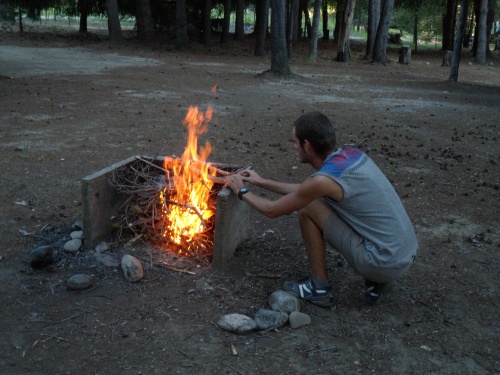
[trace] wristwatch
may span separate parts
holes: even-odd
[[[238,197],[241,201],[243,198],[242,196],[250,191],[247,187],[242,187],[244,188],[240,188],[238,192]]]

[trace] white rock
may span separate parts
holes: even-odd
[[[304,313],[296,311],[293,312],[289,314],[289,323],[292,328],[297,328],[311,323],[311,317],[308,315]]]
[[[120,260],[114,256],[110,254],[106,253],[99,253],[97,252],[93,254],[95,258],[97,263],[107,268],[114,269],[118,268],[120,265]]]
[[[144,270],[141,262],[136,258],[131,255],[124,255],[121,260],[121,267],[125,278],[130,282],[136,282],[142,279],[144,275]]]
[[[281,311],[289,314],[294,311],[300,311],[300,303],[299,299],[295,296],[285,291],[281,290],[277,290],[270,295],[268,299],[268,303],[271,308],[276,311]]]
[[[80,239],[73,239],[65,243],[64,247],[64,251],[65,250],[69,252],[76,252],[80,249],[82,244],[82,240]]]
[[[267,309],[259,309],[256,313],[254,318],[256,322],[259,329],[262,330],[266,330],[271,329],[278,328],[284,325],[288,320],[288,314],[284,312],[271,310]]]
[[[73,239],[82,239],[80,240],[84,239],[84,236],[83,231],[74,231],[70,233],[70,238]]]
[[[229,314],[223,316],[219,318],[217,324],[220,328],[230,332],[239,333],[247,333],[253,331],[257,328],[257,324],[254,319],[242,314],[235,313]]]

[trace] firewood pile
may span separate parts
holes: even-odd
[[[203,231],[190,238],[183,236],[175,242],[169,237],[169,222],[166,215],[173,205],[202,217],[198,209],[189,202],[175,202],[175,189],[173,179],[166,177],[170,175],[163,165],[166,157],[141,157],[137,156],[135,162],[114,171],[109,182],[119,192],[128,196],[112,218],[119,241],[128,243],[142,240],[164,251],[181,254],[202,263],[210,263],[213,245],[215,214],[207,221],[203,221]],[[211,166],[217,173],[209,178],[215,183],[210,190],[209,209],[216,212],[217,195],[223,187],[226,176],[232,173],[236,173],[239,169],[226,165],[219,164]]]

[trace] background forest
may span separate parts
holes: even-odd
[[[411,45],[414,54],[422,44],[432,42],[440,44],[444,53],[448,52],[448,63],[458,66],[461,47],[470,48],[478,64],[485,64],[487,55],[491,52],[490,42],[495,49],[495,39],[500,31],[498,16],[500,5],[498,0],[306,0],[264,0],[256,1],[234,0],[61,0],[1,0],[1,14],[5,21],[18,24],[22,33],[25,18],[37,23],[52,18],[78,19],[80,33],[88,32],[88,19],[97,17],[106,21],[111,42],[118,43],[123,40],[122,24],[132,25],[138,39],[143,41],[160,36],[167,38],[175,38],[177,49],[186,49],[192,42],[208,45],[215,43],[227,43],[230,39],[238,41],[248,36],[255,37],[255,56],[261,56],[266,53],[265,42],[270,39],[272,58],[271,71],[283,74],[289,74],[288,58],[293,55],[293,46],[300,40],[310,40],[309,57],[313,60],[317,55],[317,39],[333,39],[332,45],[337,48],[337,61],[346,61],[350,59],[349,39],[351,32],[366,40],[366,60],[383,63],[388,62],[386,51],[388,43]],[[452,73],[449,80],[456,80],[457,74]]]

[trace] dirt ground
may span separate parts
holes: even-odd
[[[496,53],[485,66],[476,65],[468,54],[463,56],[457,85],[448,83],[449,69],[442,67],[440,50],[414,54],[409,65],[397,64],[397,51],[390,51],[393,62],[385,66],[362,62],[362,46],[354,45],[351,63],[335,63],[333,46],[322,41],[317,62],[307,61],[307,43],[296,46],[290,65],[295,76],[289,80],[266,80],[255,76],[270,68],[270,56],[253,57],[253,42],[207,47],[194,44],[189,52],[176,52],[171,41],[159,40],[142,46],[130,38],[121,46],[109,45],[102,36],[35,30],[22,34],[0,33],[0,145],[1,149],[0,230],[0,374],[15,374],[491,374],[500,372],[499,331],[499,218],[500,56]],[[302,181],[313,170],[297,163],[291,141],[291,124],[304,111],[321,110],[337,125],[339,145],[354,145],[363,149],[379,164],[399,193],[419,235],[420,251],[412,268],[377,307],[366,306],[358,297],[364,282],[334,250],[329,251],[328,268],[337,303],[331,310],[304,303],[302,310],[311,316],[312,324],[295,330],[287,326],[275,330],[239,335],[220,330],[215,323],[223,313],[247,313],[252,306],[265,307],[269,295],[286,280],[307,277],[308,269],[295,215],[271,220],[251,211],[251,239],[241,244],[227,268],[190,267],[191,274],[146,266],[144,280],[134,284],[127,282],[119,270],[105,269],[93,262],[93,249],[72,255],[60,250],[56,264],[41,270],[30,268],[30,251],[37,246],[63,242],[83,213],[79,179],[132,155],[181,154],[186,141],[182,120],[190,105],[213,106],[215,116],[205,137],[213,145],[212,161],[251,166],[264,176],[289,181]],[[94,274],[93,287],[82,291],[69,291],[65,281],[77,272]],[[109,254],[143,255],[149,244],[113,244]],[[217,94],[209,91],[217,84]]]

